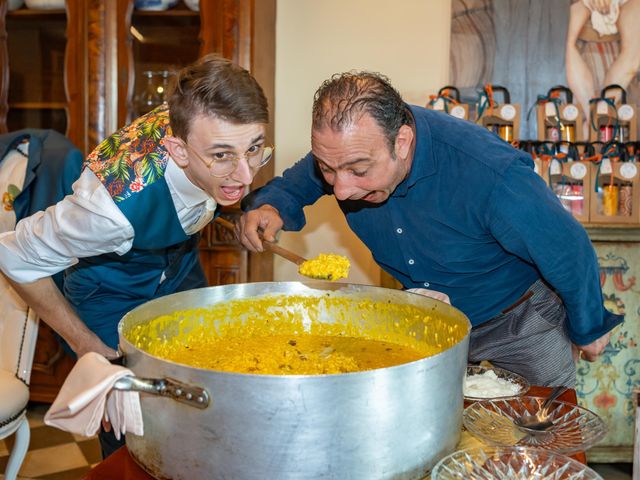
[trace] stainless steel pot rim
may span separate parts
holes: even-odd
[[[268,379],[278,378],[282,382],[288,381],[295,382],[303,379],[307,382],[313,379],[320,381],[329,377],[333,379],[342,378],[348,379],[363,375],[388,375],[388,372],[398,371],[407,368],[412,368],[421,363],[429,363],[445,355],[462,343],[462,339],[450,348],[436,354],[415,361],[389,367],[353,372],[330,374],[295,375],[258,374],[222,371],[192,366],[157,357],[143,350],[138,348],[125,338],[122,331],[123,325],[127,318],[143,308],[148,308],[153,303],[168,302],[178,296],[184,296],[187,292],[196,293],[228,288],[235,285],[240,286],[263,286],[267,287],[302,286],[306,288],[292,293],[301,294],[326,290],[351,292],[356,293],[361,290],[384,292],[393,295],[408,295],[422,299],[428,299],[429,303],[434,302],[447,310],[452,309],[459,313],[466,320],[468,328],[467,335],[471,329],[471,323],[465,315],[454,307],[442,301],[410,292],[368,285],[347,283],[319,281],[306,281],[304,282],[253,282],[200,288],[176,293],[148,301],[127,313],[120,321],[118,325],[118,331],[120,342],[124,341],[131,349],[135,349],[146,357],[161,361],[177,367],[191,369],[199,372],[218,375],[222,377],[235,378],[239,376],[257,379],[261,378]],[[267,292],[252,296],[259,297],[283,292]],[[123,355],[126,366],[126,357],[120,344],[117,350]],[[232,298],[224,301],[236,300],[240,298]]]

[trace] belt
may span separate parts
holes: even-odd
[[[508,313],[516,308],[528,300],[532,297],[534,293],[531,286],[528,290],[511,305],[502,310],[499,314],[495,316],[483,323],[476,326],[476,327],[480,328],[480,327],[484,328],[491,325],[496,322],[502,320],[500,315]]]
[[[513,310],[533,296],[533,290],[529,290],[526,292],[518,299],[511,305],[501,311],[502,314],[505,314]]]

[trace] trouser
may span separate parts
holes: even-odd
[[[137,250],[128,252],[126,258],[118,258],[116,253],[82,260],[65,272],[64,287],[64,295],[82,320],[105,344],[113,349],[117,348],[118,340],[117,325],[125,314],[147,301],[184,290],[203,287],[208,284],[198,257],[198,235],[194,235],[188,240],[180,244],[163,249],[149,251]]]
[[[125,445],[125,436],[121,434],[120,440],[117,440],[112,430],[107,432],[101,427],[98,437],[100,444],[101,448],[102,458],[104,459],[112,454],[121,447]]]
[[[551,386],[561,385],[574,387],[576,380],[576,370],[566,326],[566,312],[561,299],[540,279],[530,287],[526,294],[530,297],[516,304],[488,321],[473,328],[471,332],[469,358],[470,362],[490,361],[494,365],[524,376],[532,385]]]

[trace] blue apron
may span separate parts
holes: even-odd
[[[82,259],[75,265],[66,270],[64,280],[64,293],[82,320],[105,344],[115,349],[118,343],[117,324],[124,314],[146,301],[180,291],[208,286],[200,261],[198,247],[200,235],[187,236],[180,224],[167,186],[164,178],[148,188],[128,198],[126,208],[120,208],[133,226],[135,235],[132,249],[123,256],[113,253]]]

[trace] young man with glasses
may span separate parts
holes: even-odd
[[[73,185],[73,193],[54,206],[19,221],[15,230],[0,236],[0,268],[23,298],[68,344],[77,356],[93,351],[114,359],[118,343],[117,324],[125,313],[151,299],[184,290],[207,286],[198,255],[199,231],[212,221],[219,206],[234,204],[241,199],[258,170],[270,160],[274,148],[266,144],[266,127],[269,120],[267,101],[260,86],[247,71],[227,60],[210,54],[177,73],[167,103],[144,115],[104,140],[88,157],[80,177]],[[50,276],[65,271],[64,292],[58,291]],[[101,438],[105,455],[114,450]]]

